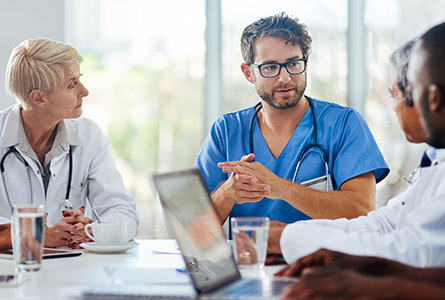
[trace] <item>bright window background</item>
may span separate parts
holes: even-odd
[[[246,26],[262,17],[285,11],[307,25],[313,39],[312,50],[309,61],[307,95],[347,106],[348,55],[347,50],[348,0],[315,0],[311,1],[289,0],[274,1],[262,0],[226,1],[222,0],[223,26],[223,64],[224,78],[223,87],[224,111],[229,112],[252,105],[259,100],[254,88],[243,76],[240,70],[242,59],[240,51],[240,34]],[[377,185],[377,207],[385,205],[388,200],[407,188],[407,184],[402,180],[416,167],[425,148],[425,144],[415,145],[407,142],[399,126],[388,91],[389,71],[389,56],[403,42],[420,34],[435,24],[445,21],[445,2],[440,0],[372,0],[364,2],[364,19],[366,31],[365,49],[366,65],[366,92],[364,116],[391,170],[390,175],[383,181]]]
[[[367,29],[366,42],[366,49],[367,87],[365,117],[391,169],[389,176],[378,186],[378,193],[377,204],[382,205],[409,186],[401,179],[407,176],[420,162],[420,158],[426,146],[425,144],[412,144],[407,142],[401,130],[392,107],[392,100],[389,96],[388,87],[390,70],[389,57],[394,50],[404,42],[421,34],[432,26],[445,21],[445,1],[437,0],[420,1],[416,0],[374,0],[366,1],[365,12],[365,24]]]
[[[67,42],[75,46],[84,57],[84,64],[80,71],[84,74],[82,80],[91,93],[85,100],[84,116],[91,118],[99,124],[111,141],[118,166],[127,187],[137,200],[137,211],[141,221],[138,237],[164,236],[165,232],[161,225],[159,209],[155,204],[149,175],[154,172],[163,172],[191,167],[202,142],[202,115],[205,45],[204,36],[205,24],[204,1],[178,1],[166,0],[160,1],[130,0],[76,0],[67,2],[68,34]]]
[[[250,106],[259,101],[253,85],[246,81],[239,66],[243,62],[240,50],[240,36],[246,26],[263,17],[273,15],[284,11],[307,25],[313,40],[312,49],[309,59],[308,70],[308,85],[306,94],[314,97],[331,101],[341,104],[346,104],[347,79],[346,38],[346,33],[348,21],[347,16],[347,0],[314,0],[310,1],[296,0],[271,1],[265,0],[254,0],[232,1],[222,1],[223,49],[223,87],[224,111],[229,112]]]
[[[94,119],[111,139],[118,165],[128,189],[135,196],[141,222],[139,238],[166,236],[159,208],[153,199],[150,180],[150,173],[182,169],[191,167],[208,129],[203,127],[205,56],[205,0],[184,1],[180,0],[149,1],[144,0],[66,0],[67,42],[75,46],[85,58],[82,80],[90,91],[84,107],[85,116]],[[222,70],[223,112],[230,112],[255,104],[258,100],[254,87],[242,76],[240,68],[242,62],[239,43],[241,32],[250,23],[260,18],[284,11],[307,24],[314,41],[309,63],[307,95],[345,105],[347,100],[347,46],[348,0],[276,0],[221,0],[222,31]],[[392,51],[404,41],[442,21],[445,15],[445,2],[440,0],[374,0],[365,2],[367,90],[364,115],[391,169],[391,175],[378,186],[378,204],[381,205],[407,186],[400,180],[416,166],[425,145],[411,145],[406,142],[395,117],[387,89],[389,69],[388,58]]]

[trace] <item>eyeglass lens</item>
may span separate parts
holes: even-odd
[[[265,64],[261,65],[260,68],[261,75],[265,77],[273,77],[277,76],[280,72],[282,67],[286,69],[289,74],[293,75],[297,75],[302,73],[305,69],[305,62],[301,60],[295,60],[297,61],[292,61],[282,64],[275,63]]]

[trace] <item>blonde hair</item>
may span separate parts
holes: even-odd
[[[30,102],[28,97],[31,91],[35,89],[43,90],[43,92],[50,93],[64,81],[64,73],[63,66],[67,64],[80,63],[82,58],[75,48],[61,42],[41,38],[43,39],[29,39],[22,42],[13,49],[9,59],[6,71],[5,80],[6,90],[10,95],[15,97],[18,102],[26,108]]]

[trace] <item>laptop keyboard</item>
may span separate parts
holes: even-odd
[[[292,281],[280,280],[265,280],[265,281],[254,279],[245,279],[241,284],[236,286],[225,292],[224,292],[223,296],[232,297],[232,296],[241,297],[269,296],[279,295],[285,286],[293,283]]]
[[[119,294],[121,295],[113,294],[90,294],[86,293],[88,294],[83,294],[81,298],[83,300],[145,300],[160,299],[165,300],[169,299],[174,300],[189,300],[196,299],[196,297],[178,296],[170,296],[172,295],[167,296],[159,295],[127,294]]]

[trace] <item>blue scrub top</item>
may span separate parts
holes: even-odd
[[[334,189],[338,190],[345,181],[362,174],[373,171],[377,182],[385,178],[390,171],[367,125],[359,113],[351,108],[305,96],[313,102],[317,117],[318,125],[318,143],[324,146],[327,152],[329,169],[333,180]],[[227,180],[230,174],[224,174],[221,169],[217,167],[217,162],[238,161],[244,155],[249,154],[249,125],[254,113],[255,105],[243,110],[223,115],[213,125],[209,134],[205,140],[194,164],[194,168],[199,168],[210,192],[214,190],[222,181]],[[313,119],[312,112],[309,107],[279,157],[275,159],[271,153],[256,120],[253,129],[253,144],[255,159],[278,176],[292,181],[300,152],[304,146],[313,142]],[[267,216],[272,220],[276,220],[287,223],[292,223],[296,221],[310,219],[310,217],[295,208],[283,200],[265,198],[255,203],[235,204],[229,217],[246,216]],[[326,174],[324,164],[320,155],[315,153],[309,153],[302,162],[295,181],[300,183]]]

